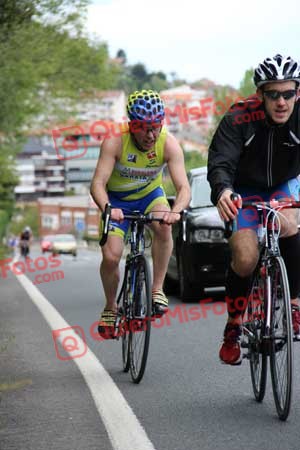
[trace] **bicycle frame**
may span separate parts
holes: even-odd
[[[140,222],[140,218],[135,215],[125,215],[125,218],[127,218],[131,221],[130,224],[129,243],[130,241],[130,252],[127,254],[125,264],[125,270],[124,274],[123,281],[117,300],[117,306],[119,307],[122,297],[123,289],[125,288],[127,277],[130,277],[130,293],[132,293],[135,280],[135,273],[133,264],[137,257],[144,254],[145,244],[144,232],[145,226],[144,222]],[[116,323],[116,329],[118,332],[118,323]],[[132,314],[128,318],[133,319]],[[129,299],[132,301],[132,298]],[[147,220],[145,216],[145,220]]]
[[[257,265],[260,269],[264,268],[265,272],[263,275],[265,280],[265,290],[266,294],[264,300],[264,307],[266,316],[265,321],[265,332],[264,339],[270,339],[271,335],[271,319],[272,313],[271,290],[271,279],[269,271],[272,259],[275,257],[280,257],[280,252],[278,240],[279,240],[280,228],[278,222],[278,211],[274,207],[279,202],[273,201],[275,202],[263,202],[259,203],[253,202],[244,202],[242,207],[246,209],[255,207],[257,211],[259,220],[257,235],[258,236],[259,254],[260,252],[259,260]],[[285,202],[282,202],[284,206],[279,206],[278,210],[289,207],[295,207],[296,202],[289,203]],[[267,215],[265,214],[268,209]]]
[[[271,318],[272,310],[271,287],[271,279],[269,271],[272,257],[280,256],[279,243],[278,245],[279,233],[279,228],[274,220],[276,217],[275,211],[271,209],[267,215],[266,220],[264,220],[263,208],[258,205],[257,210],[260,221],[259,227],[258,240],[260,248],[260,260],[258,264],[266,269],[265,277],[266,287],[265,310],[266,315],[265,324],[265,336],[262,338],[269,340],[271,336]]]

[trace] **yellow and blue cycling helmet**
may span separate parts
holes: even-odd
[[[136,91],[129,95],[127,105],[127,110],[128,116],[130,120],[136,120],[146,122],[162,122],[165,116],[164,105],[159,95],[156,91],[150,90],[142,90],[140,91]]]

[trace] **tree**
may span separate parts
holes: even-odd
[[[228,103],[228,100],[230,100],[230,103],[234,103],[234,97],[236,94],[232,96],[232,89],[228,86],[219,86],[214,89],[213,99],[215,105],[224,105],[221,111],[214,111],[213,114],[212,128],[210,130],[208,134],[207,139],[208,144],[210,144],[211,140],[216,129],[224,115],[226,111]]]
[[[239,91],[240,95],[245,98],[255,93],[256,89],[255,85],[253,81],[253,69],[251,68],[246,71],[242,80],[240,84]]]
[[[248,69],[245,73],[240,85],[238,92],[234,90],[229,86],[220,86],[214,89],[214,103],[220,102],[220,104],[226,105],[228,110],[229,103],[234,103],[234,101],[237,97],[241,99],[247,98],[251,95],[255,94],[256,89],[253,80],[253,69]],[[225,109],[223,114],[213,114],[213,125],[208,135],[208,143],[210,144],[213,135],[225,112]],[[232,102],[227,102],[229,98]]]
[[[31,23],[30,26],[24,26],[11,33],[7,43],[0,43],[0,50],[2,57],[2,66],[0,72],[0,100],[1,104],[0,117],[0,130],[6,133],[14,133],[30,122],[31,118],[39,113],[47,111],[49,102],[54,98],[70,98],[79,99],[82,92],[94,88],[102,89],[109,88],[112,84],[113,72],[109,64],[106,45],[99,42],[89,42],[86,38],[79,36],[70,38],[68,31],[59,32],[52,26],[43,26],[38,23]],[[62,103],[56,102],[57,108],[64,109]]]
[[[55,105],[57,114],[62,113],[64,109],[63,101],[56,102],[55,99],[73,98],[78,99],[82,93],[93,89],[110,88],[115,81],[116,72],[109,62],[107,47],[102,42],[89,40],[83,35],[82,26],[87,0],[5,0],[0,3],[0,52],[1,56],[0,79],[0,190],[1,201],[0,208],[12,201],[16,177],[13,170],[14,157],[20,146],[22,135],[26,127],[30,127],[32,119],[39,114],[49,112],[49,105]]]
[[[139,90],[144,88],[146,82],[147,83],[149,79],[149,77],[145,65],[141,63],[137,63],[131,67],[130,72],[132,79],[133,83],[135,83],[135,89]]]

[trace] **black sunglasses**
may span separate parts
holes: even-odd
[[[264,95],[270,99],[274,101],[278,100],[281,96],[282,96],[284,100],[288,100],[295,96],[297,91],[294,89],[292,90],[281,91],[273,90],[267,90],[263,92]]]

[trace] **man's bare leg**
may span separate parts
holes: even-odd
[[[119,265],[122,255],[124,247],[123,239],[118,236],[108,236],[107,242],[102,249],[103,258],[100,267],[100,274],[106,299],[106,304],[105,309],[116,310],[116,297],[119,283],[120,279],[120,274]]]

